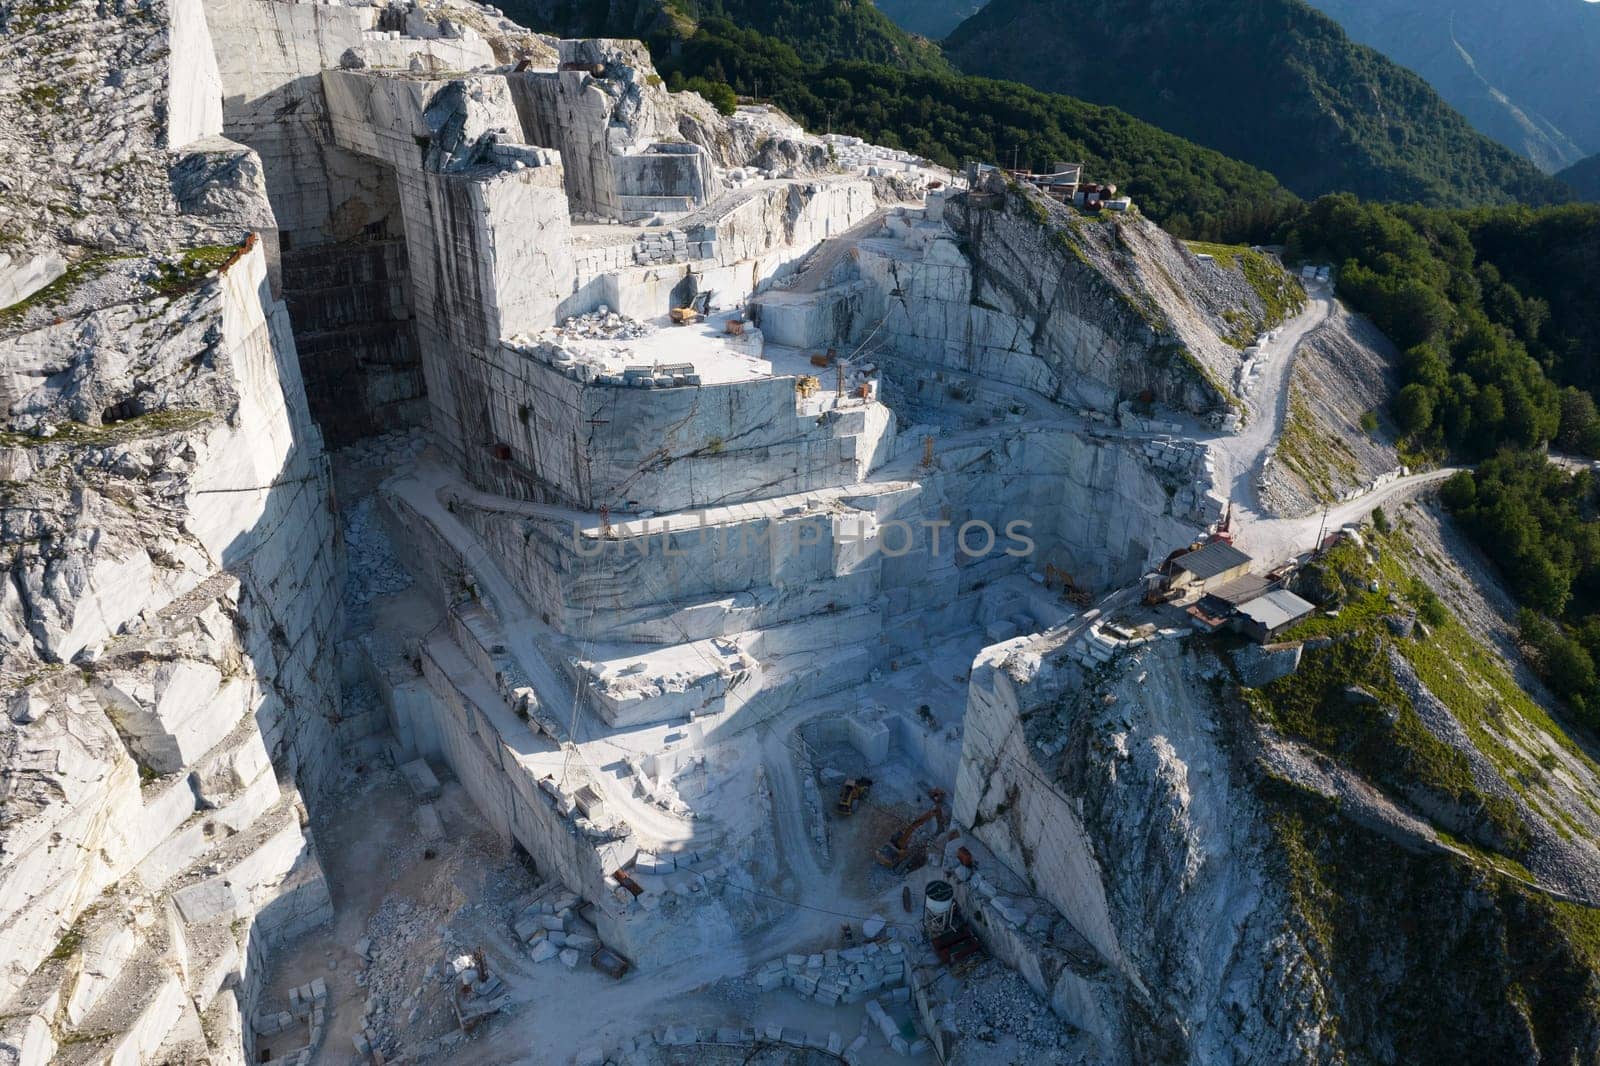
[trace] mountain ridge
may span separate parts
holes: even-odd
[[[1447,11],[1431,10],[1427,0],[1308,0],[1310,4],[1336,20],[1354,40],[1372,47],[1421,75],[1479,130],[1518,151],[1551,173],[1600,151],[1600,82],[1593,77],[1593,65],[1600,60],[1600,8],[1570,0],[1533,0],[1511,7],[1474,0],[1456,0]]]
[[[1009,79],[1119,107],[1164,128],[1270,171],[1302,197],[1346,190],[1366,198],[1456,207],[1508,202],[1554,203],[1568,197],[1565,188],[1508,149],[1473,129],[1422,78],[1350,39],[1334,20],[1295,0],[1273,0],[1244,10],[1212,0],[1179,0],[1158,7],[1149,0],[1103,0],[1074,11],[1071,32],[1064,32],[1061,6],[1048,0],[995,0],[946,38],[945,53],[964,71]]]

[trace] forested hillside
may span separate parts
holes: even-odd
[[[1337,21],[1353,39],[1372,47],[1423,77],[1479,130],[1524,155],[1548,171],[1557,171],[1600,150],[1600,79],[1595,76],[1600,61],[1600,7],[1575,0],[1525,0],[1514,5],[1486,0],[1453,0],[1448,5],[1432,0],[1307,0]]]
[[[1557,175],[1558,179],[1564,182],[1581,198],[1588,201],[1600,201],[1600,154],[1571,166]]]
[[[1402,386],[1390,405],[1414,461],[1450,458],[1479,464],[1448,483],[1442,495],[1470,538],[1494,561],[1523,605],[1522,637],[1537,668],[1554,691],[1600,729],[1600,540],[1591,476],[1549,462],[1539,450],[1548,446],[1569,455],[1600,457],[1600,303],[1593,298],[1594,279],[1600,276],[1600,207],[1498,208],[1456,212],[1363,203],[1345,194],[1316,201],[1285,233],[1290,255],[1336,263],[1340,297],[1372,318],[1402,350]]]
[[[860,62],[806,63],[786,43],[721,19],[706,19],[689,40],[658,47],[657,61],[670,80],[699,76],[729,83],[740,94],[759,92],[810,128],[855,134],[883,144],[906,149],[952,167],[971,160],[1044,168],[1056,159],[1083,161],[1094,179],[1114,182],[1131,194],[1145,212],[1179,235],[1241,240],[1266,237],[1294,200],[1271,175],[1165,132],[1120,111],[1009,83],[953,74],[910,71]]]
[[[1457,207],[1514,202],[1549,203],[1570,197],[1564,186],[1473,128],[1419,77],[1369,48],[1353,43],[1335,22],[1296,0],[1264,0],[1246,5],[1224,0],[1097,0],[1073,5],[1063,0],[995,0],[946,39],[946,53],[964,71],[1022,81],[1037,87],[1119,107],[1165,129],[1261,167],[1304,197],[1345,190],[1369,199]]]
[[[871,3],[851,0],[668,0],[669,7],[693,21],[720,18],[788,43],[804,63],[852,60],[886,64],[907,70],[953,72],[953,68],[935,44],[912,36]]]
[[[1317,200],[1284,234],[1290,255],[1337,264],[1340,296],[1365,313],[1403,350],[1404,386],[1395,399],[1395,416],[1416,450],[1483,458],[1500,447],[1533,448],[1554,440],[1563,447],[1600,455],[1600,427],[1595,426],[1593,406],[1580,400],[1600,390],[1594,346],[1600,334],[1592,293],[1593,271],[1600,266],[1600,208],[1574,206],[1541,210],[1507,208],[1460,212],[1378,205],[1342,195]]]
[[[878,8],[898,25],[911,32],[937,40],[942,39],[964,20],[977,13],[984,5],[984,0],[876,0]]]

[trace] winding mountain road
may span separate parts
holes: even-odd
[[[1198,437],[1210,448],[1215,467],[1217,489],[1233,503],[1236,545],[1270,567],[1314,547],[1319,531],[1362,521],[1377,507],[1412,495],[1455,474],[1460,468],[1452,467],[1406,476],[1358,497],[1302,517],[1280,518],[1264,512],[1259,487],[1265,474],[1267,460],[1280,440],[1289,416],[1292,373],[1302,345],[1332,316],[1336,303],[1331,282],[1309,282],[1307,307],[1281,327],[1278,337],[1264,345],[1258,358],[1267,361],[1252,394],[1246,398],[1249,418],[1243,431]]]

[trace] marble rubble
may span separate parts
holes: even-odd
[[[423,6],[155,0],[140,17],[76,4],[41,12],[29,44],[5,43],[8,68],[90,35],[119,43],[61,92],[93,104],[96,138],[8,110],[1,145],[26,128],[61,146],[4,227],[21,235],[0,257],[1,452],[9,574],[0,602],[0,663],[10,695],[0,734],[7,816],[0,823],[0,1058],[8,1062],[254,1061],[259,1041],[303,1023],[312,1055],[334,1002],[296,986],[288,1013],[262,995],[273,952],[335,914],[311,821],[355,756],[385,750],[441,838],[436,800],[459,783],[484,824],[561,892],[519,909],[511,928],[530,958],[576,967],[603,944],[646,973],[726,950],[789,914],[777,886],[814,871],[828,845],[812,745],[942,783],[970,827],[995,753],[982,746],[1021,700],[984,657],[943,715],[914,698],[927,677],[966,673],[984,646],[1072,624],[1077,611],[1042,582],[1047,569],[1098,592],[1127,586],[1222,516],[1206,447],[1183,435],[1237,416],[1224,329],[1263,308],[1137,214],[1083,227],[1020,186],[962,181],[902,152],[805,132],[764,106],[723,118],[694,94],[668,94],[639,42],[544,38],[463,0]],[[760,970],[755,981],[837,1003],[910,1001],[897,942]],[[427,445],[390,451],[343,539],[326,438],[343,443],[382,430],[425,432]],[[1088,884],[1066,815],[1046,821],[1063,838],[985,839],[1009,863],[1060,862],[1063,884]],[[343,592],[350,575],[417,593],[404,620]],[[1060,983],[1040,990],[1078,1025],[1106,998]],[[1108,960],[1123,950],[1103,922],[1077,926]],[[371,714],[343,702],[355,682],[377,694]]]

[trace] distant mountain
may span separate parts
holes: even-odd
[[[937,40],[943,39],[964,20],[977,13],[984,6],[985,0],[876,0],[876,6],[903,29]]]
[[[1514,4],[1480,0],[1308,0],[1313,5],[1338,21],[1355,40],[1373,47],[1424,77],[1445,99],[1480,130],[1552,172],[1600,152],[1600,4],[1569,0],[1522,0]]]
[[[1596,155],[1574,165],[1556,175],[1558,179],[1570,186],[1581,199],[1589,201],[1600,201],[1600,155]]]
[[[1521,201],[1541,204],[1571,198],[1569,189],[1475,129],[1418,76],[1348,37],[1335,21],[1296,0],[994,0],[945,39],[946,54],[962,69],[1120,107],[1149,122],[1267,170],[1303,197],[1346,190],[1367,198],[1454,207]]]

